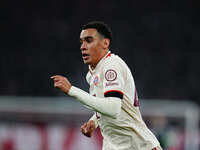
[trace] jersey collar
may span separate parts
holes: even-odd
[[[89,70],[91,74],[94,74],[97,69],[98,71],[98,69],[104,61],[105,59],[111,56],[111,52],[109,50],[106,55],[99,61],[95,68],[95,69],[92,70],[90,64],[89,66]]]

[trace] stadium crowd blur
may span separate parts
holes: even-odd
[[[200,105],[200,93],[199,89],[200,77],[199,61],[200,51],[200,22],[199,18],[200,14],[198,1],[190,0],[175,0],[161,1],[157,0],[153,1],[146,0],[134,1],[130,0],[124,1],[107,1],[103,0],[99,1],[82,0],[73,1],[59,0],[61,1],[52,0],[46,1],[32,0],[28,1],[20,0],[19,1],[5,2],[1,5],[2,25],[0,37],[1,41],[0,70],[0,95],[35,96],[58,96],[63,94],[55,90],[49,76],[56,74],[61,74],[67,76],[72,83],[77,86],[84,89],[88,88],[85,78],[88,67],[83,64],[79,47],[79,34],[81,30],[81,26],[91,20],[102,20],[110,26],[113,32],[113,39],[111,51],[121,56],[127,63],[132,71],[140,98],[155,98],[181,100],[192,100]]]

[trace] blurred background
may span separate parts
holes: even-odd
[[[89,21],[96,20],[104,21],[111,27],[113,34],[113,39],[111,51],[123,58],[132,71],[141,103],[141,110],[145,121],[159,139],[164,149],[169,150],[198,150],[200,141],[199,138],[199,116],[200,94],[199,86],[200,80],[199,58],[200,54],[200,40],[199,36],[200,32],[200,3],[196,0],[172,0],[162,1],[156,0],[152,1],[146,0],[105,1],[77,0],[72,1],[62,0],[45,0],[41,1],[37,0],[20,0],[16,1],[0,1],[1,19],[0,50],[1,48],[0,62],[0,150],[79,150],[83,149],[100,150],[102,140],[98,129],[93,139],[84,138],[79,132],[79,128],[93,113],[86,109],[81,105],[59,91],[53,88],[53,83],[49,77],[55,74],[60,74],[65,76],[76,86],[88,91],[88,86],[85,80],[85,76],[88,70],[87,66],[83,64],[80,52],[79,35],[81,31],[81,26]]]

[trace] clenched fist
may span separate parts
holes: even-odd
[[[95,126],[95,122],[92,120],[89,121],[85,123],[81,126],[80,130],[85,136],[90,137],[91,137],[93,132],[95,131],[96,127]]]
[[[57,75],[53,76],[50,78],[54,80],[54,87],[57,88],[58,88],[65,93],[68,94],[69,91],[72,85],[71,84],[66,77],[64,77],[60,75]]]

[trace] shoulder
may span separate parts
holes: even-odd
[[[103,67],[103,71],[102,69],[104,75],[106,79],[106,80],[110,81],[114,81],[116,77],[122,77],[126,78],[127,72],[127,66],[125,62],[117,55],[113,54],[111,54],[111,56],[107,58],[106,59]]]
[[[109,68],[114,68],[122,70],[125,70],[127,66],[126,64],[119,56],[112,53],[108,58],[107,57],[104,64],[104,68],[106,69]]]

